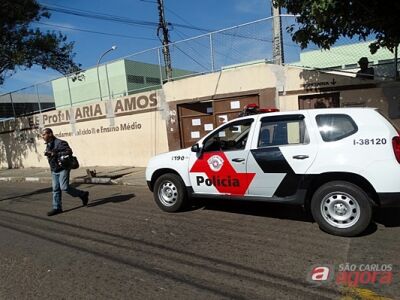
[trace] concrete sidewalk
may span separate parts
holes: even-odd
[[[70,182],[80,183],[103,184],[115,184],[139,186],[147,186],[145,178],[145,168],[131,167],[126,166],[110,167],[90,166],[92,167],[81,167],[78,169],[71,171]],[[21,168],[19,169],[0,169],[0,182],[37,182],[52,183],[51,174],[49,168]]]

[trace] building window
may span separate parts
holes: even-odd
[[[152,77],[146,77],[146,83],[155,84],[160,84],[160,78]]]
[[[128,83],[135,83],[144,84],[144,77],[142,76],[131,75],[127,75],[127,79]]]

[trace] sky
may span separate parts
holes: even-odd
[[[68,41],[74,41],[75,62],[82,64],[83,69],[95,66],[101,54],[115,44],[117,49],[107,54],[101,62],[104,62],[117,59],[142,50],[160,46],[161,44],[156,35],[156,26],[133,25],[66,14],[50,10],[51,14],[50,20],[43,18],[40,24],[32,24],[32,26],[41,28],[42,31],[60,31],[68,37]],[[206,32],[180,27],[179,25],[193,26],[213,31],[271,16],[270,0],[168,0],[164,0],[166,21],[178,25],[170,27],[170,36],[172,42],[199,35]],[[123,17],[136,20],[152,22],[158,22],[158,12],[155,0],[90,0],[86,1],[76,0],[63,1],[59,0],[37,0],[40,4],[55,8],[70,8]],[[62,76],[57,72],[49,69],[43,70],[39,67],[34,67],[29,70],[19,70],[11,77],[7,78],[4,85],[0,87],[1,94],[19,89],[37,83],[53,79]],[[111,35],[96,34],[89,32],[78,31],[75,29],[106,33]]]

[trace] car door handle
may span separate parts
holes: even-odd
[[[234,162],[239,162],[237,163],[242,162],[246,160],[243,158],[235,158],[231,160]]]
[[[293,156],[293,159],[300,159],[301,160],[309,158],[309,156],[307,155],[297,155]]]

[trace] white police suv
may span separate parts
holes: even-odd
[[[150,190],[154,192],[155,201],[162,210],[169,212],[178,211],[188,204],[191,197],[212,197],[294,204],[303,206],[310,210],[315,220],[323,230],[332,234],[344,236],[353,236],[362,233],[371,222],[373,207],[400,206],[400,134],[391,123],[374,108],[337,108],[335,109],[319,109],[261,114],[239,118],[224,124],[201,139],[190,148],[157,155],[149,161],[146,171],[146,177]]]

